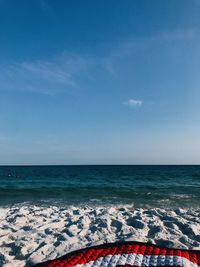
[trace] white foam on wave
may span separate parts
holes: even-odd
[[[0,265],[8,267],[11,266],[30,266],[34,263],[58,257],[78,248],[109,242],[124,240],[132,240],[152,243],[164,246],[172,247],[200,249],[200,209],[151,209],[135,208],[130,205],[106,206],[108,207],[98,206],[77,207],[73,206],[68,207],[23,205],[19,206],[0,208]]]

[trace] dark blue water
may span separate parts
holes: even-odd
[[[117,165],[115,166],[20,166],[14,167],[0,166],[0,205],[11,205],[26,202],[31,204],[78,205],[103,205],[132,204],[138,207],[200,207],[200,166],[121,166]]]

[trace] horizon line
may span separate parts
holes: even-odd
[[[38,167],[59,166],[200,166],[200,163],[196,164],[195,163],[191,164],[187,163],[188,164],[125,164],[121,163],[119,164],[115,163],[111,164],[104,164],[100,163],[102,164],[0,164],[0,167]]]

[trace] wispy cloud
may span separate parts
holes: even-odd
[[[194,29],[183,29],[185,30],[178,29],[180,30],[170,31],[165,31],[159,34],[158,37],[160,40],[167,41],[183,41],[194,40],[195,38],[199,38],[199,33]]]
[[[144,102],[141,100],[137,100],[139,99],[135,100],[137,99],[129,99],[128,101],[124,102],[124,104],[131,107],[135,107],[139,106],[139,107],[143,105]]]
[[[86,84],[97,79],[103,79],[97,75],[111,75],[117,78],[121,67],[121,61],[124,65],[124,59],[129,58],[134,59],[134,56],[138,54],[138,51],[145,51],[149,49],[154,49],[155,44],[170,42],[180,42],[197,39],[199,40],[200,34],[194,29],[184,29],[186,30],[164,31],[163,32],[148,38],[132,39],[122,41],[106,55],[102,56],[92,55],[86,55],[74,53],[64,53],[59,56],[44,60],[36,60],[19,62],[15,62],[11,64],[0,64],[0,90],[20,90],[52,95],[74,88],[78,88],[82,87],[82,80]],[[131,99],[126,104],[130,106],[141,106],[144,102]]]
[[[26,61],[12,64],[8,65],[0,65],[0,86],[1,90],[20,90],[31,91],[46,94],[55,94],[55,93],[79,86],[78,82],[80,74],[84,74],[87,75],[87,71],[89,67],[92,63],[91,59],[74,54],[63,54],[59,57],[57,57],[50,60],[44,60]]]
[[[177,29],[170,31],[164,30],[146,38],[136,38],[124,40],[117,45],[115,47],[103,60],[103,64],[105,69],[112,75],[117,76],[117,67],[120,61],[124,60],[124,59],[133,57],[142,51],[147,51],[151,49],[155,49],[155,45],[156,46],[160,45],[162,48],[164,44],[168,43],[169,45],[175,43],[175,42],[180,43],[187,42],[197,40],[199,43],[200,39],[200,32],[194,28],[188,28],[184,29]]]

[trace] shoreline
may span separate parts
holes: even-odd
[[[21,205],[12,207],[0,208],[0,265],[5,266],[30,267],[34,264],[43,261],[56,258],[74,250],[89,246],[118,241],[134,241],[147,242],[162,246],[187,249],[200,249],[200,209],[185,209],[139,208],[135,208],[129,205],[110,206],[106,207],[101,206],[93,207],[80,207],[70,206],[62,207],[52,206],[48,207],[44,206]]]

